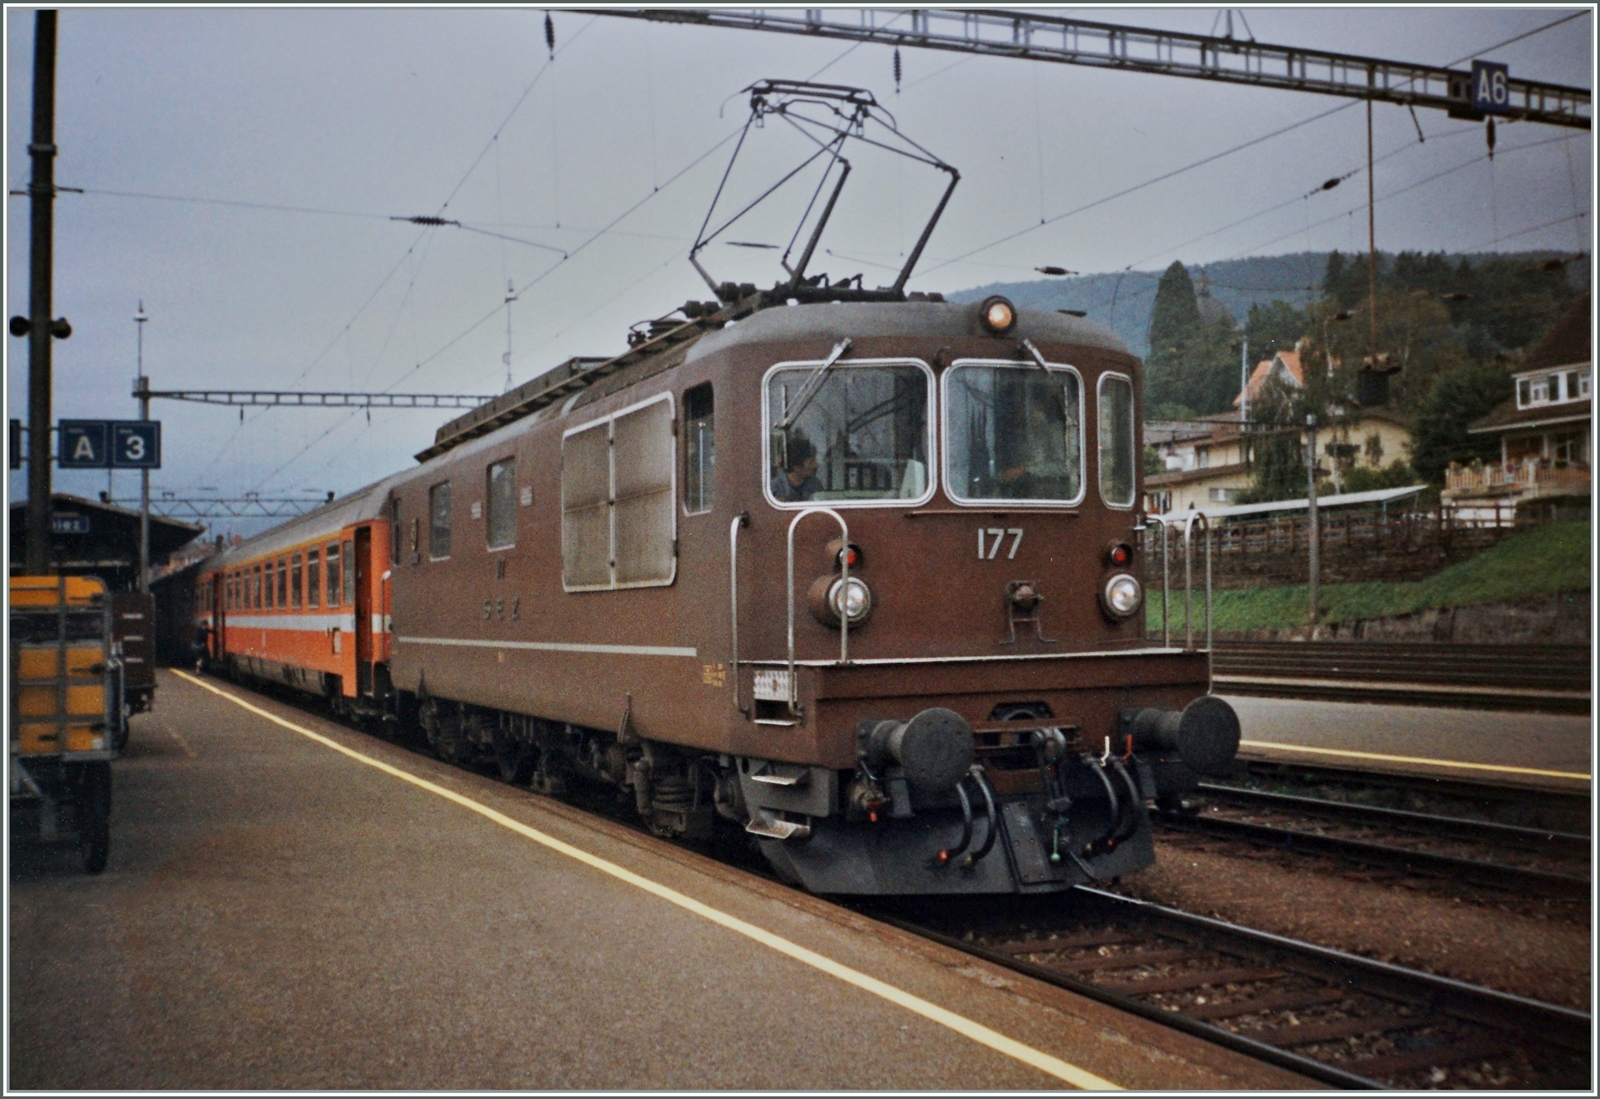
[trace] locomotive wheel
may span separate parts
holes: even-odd
[[[103,872],[107,864],[109,854],[111,797],[112,793],[110,764],[106,761],[84,764],[84,772],[81,778],[78,805],[79,842],[85,873],[96,874]]]
[[[526,785],[533,776],[539,757],[539,750],[532,744],[515,738],[507,733],[497,730],[493,737],[493,747],[499,775],[502,781],[515,785]]]

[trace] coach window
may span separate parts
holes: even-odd
[[[672,584],[676,573],[676,524],[673,407],[671,395],[665,394],[569,432],[563,436],[561,470],[563,586],[566,591],[606,590]]]
[[[340,606],[341,579],[340,572],[340,550],[338,541],[326,546],[325,554],[327,577],[327,604],[330,608]]]
[[[274,597],[273,568],[271,561],[267,561],[263,567],[263,608],[268,609],[274,609]]]
[[[511,458],[488,466],[486,477],[487,543],[490,550],[508,548],[514,545],[516,540],[516,518],[515,459]]]
[[[277,564],[277,607],[283,608],[288,606],[288,566],[287,559],[279,558]]]
[[[295,552],[290,559],[290,584],[289,589],[291,607],[298,609],[302,604],[302,558],[300,552]]]
[[[451,529],[450,482],[446,481],[430,487],[429,494],[430,532],[429,545],[429,553],[430,559],[448,558],[451,554]]]
[[[823,371],[823,363],[782,364],[769,372],[766,382],[766,427],[769,449],[766,477],[768,497],[773,503],[799,506],[808,501],[852,504],[888,501],[906,503],[925,501],[933,492],[929,469],[932,372],[920,363],[840,362]]]
[[[1081,384],[1077,371],[1067,365],[1042,368],[1035,363],[1007,362],[959,362],[945,373],[944,429],[947,490],[958,502],[971,503],[1002,499],[1043,504],[1075,503],[1083,497]]]
[[[262,566],[256,566],[254,570],[253,583],[253,605],[254,609],[261,609],[263,604],[262,593]]]
[[[356,563],[353,551],[353,542],[346,539],[343,543],[344,575],[344,604],[353,606],[355,602],[356,582]]]
[[[1099,381],[1098,416],[1098,472],[1100,491],[1105,504],[1114,507],[1131,507],[1134,499],[1135,430],[1133,412],[1133,389],[1131,379],[1120,375],[1104,374]]]
[[[714,406],[712,384],[707,383],[685,391],[684,399],[685,447],[685,511],[691,515],[710,511],[713,502],[715,448],[714,443]]]
[[[321,585],[320,552],[318,548],[312,548],[307,551],[307,606],[313,608],[319,607],[321,602]]]

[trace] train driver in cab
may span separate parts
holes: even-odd
[[[813,444],[802,435],[794,435],[787,440],[787,468],[776,470],[771,485],[772,496],[778,501],[789,502],[809,501],[822,486],[816,475],[819,465]]]

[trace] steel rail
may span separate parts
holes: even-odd
[[[1588,897],[1594,890],[1588,878],[1389,845],[1382,843],[1307,832],[1292,828],[1204,816],[1165,813],[1158,817],[1166,827],[1179,831],[1245,840],[1267,847],[1332,855],[1354,862],[1458,878],[1481,885],[1551,897]]]
[[[1587,1013],[1372,959],[1085,886],[1075,886],[1072,895],[1099,909],[1110,921],[1145,926],[1178,939],[1225,952],[1228,948],[1258,959],[1262,956],[1330,986],[1437,1008],[1458,1019],[1495,1031],[1512,1032],[1521,1048],[1534,1041],[1580,1054],[1589,1051],[1592,1017]],[[1333,1086],[1362,1089],[1382,1088],[1382,1082],[1359,1074],[1361,1062],[1353,1061],[1348,1070],[1229,1030],[1224,1027],[1140,1000],[1135,992],[1119,991],[1038,963],[1027,962],[995,948],[957,938],[891,915],[873,912],[873,918],[997,965]],[[1383,1020],[1374,1020],[1374,1030],[1383,1030]]]
[[[1011,10],[885,10],[803,9],[759,10],[672,8],[668,9],[589,9],[590,13],[674,23],[771,32],[950,51],[1198,79],[1445,110],[1453,116],[1477,120],[1486,116],[1474,104],[1471,71],[1225,37],[1180,33]],[[1590,130],[1590,89],[1509,77],[1504,117]]]
[[[1489,821],[1416,812],[1342,801],[1276,793],[1201,782],[1197,790],[1202,796],[1241,805],[1263,806],[1310,813],[1321,816],[1421,830],[1431,834],[1481,843],[1526,845],[1545,843],[1565,854],[1582,855],[1590,852],[1592,840],[1588,836],[1556,830],[1532,828]]]
[[[1589,821],[1591,805],[1591,790],[1544,786],[1498,784],[1440,775],[1376,771],[1272,759],[1250,758],[1243,761],[1245,773],[1255,777],[1306,784],[1334,784],[1354,786],[1366,790],[1377,788],[1414,792],[1433,799],[1452,798],[1494,804],[1509,804],[1521,809],[1549,811],[1578,820]]]

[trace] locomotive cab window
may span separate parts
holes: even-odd
[[[451,531],[450,482],[446,481],[430,487],[429,494],[430,532],[429,543],[429,553],[430,559],[448,558],[451,554]]]
[[[673,407],[670,395],[665,394],[601,420],[568,431],[563,435],[561,476],[563,589],[571,592],[670,585],[676,574],[675,454],[672,429]]]
[[[714,413],[713,390],[709,382],[686,391],[684,395],[684,425],[685,511],[690,514],[704,513],[712,508],[715,454],[714,437]]]
[[[957,362],[944,376],[944,422],[947,489],[953,499],[965,503],[1004,500],[1057,504],[1078,502],[1083,496],[1081,382],[1075,368],[1052,365],[1046,370],[1033,363],[999,362]]]
[[[490,465],[486,472],[487,547],[492,550],[513,547],[516,540],[515,458],[511,458]]]
[[[839,362],[824,370],[821,363],[780,364],[766,378],[767,496],[776,505],[797,505],[810,501],[849,504],[926,501],[933,491],[929,471],[932,372],[920,362]]]
[[[1131,507],[1134,501],[1135,487],[1134,465],[1136,451],[1132,380],[1122,375],[1104,374],[1099,381],[1098,410],[1098,473],[1100,492],[1105,504],[1114,507]]]

